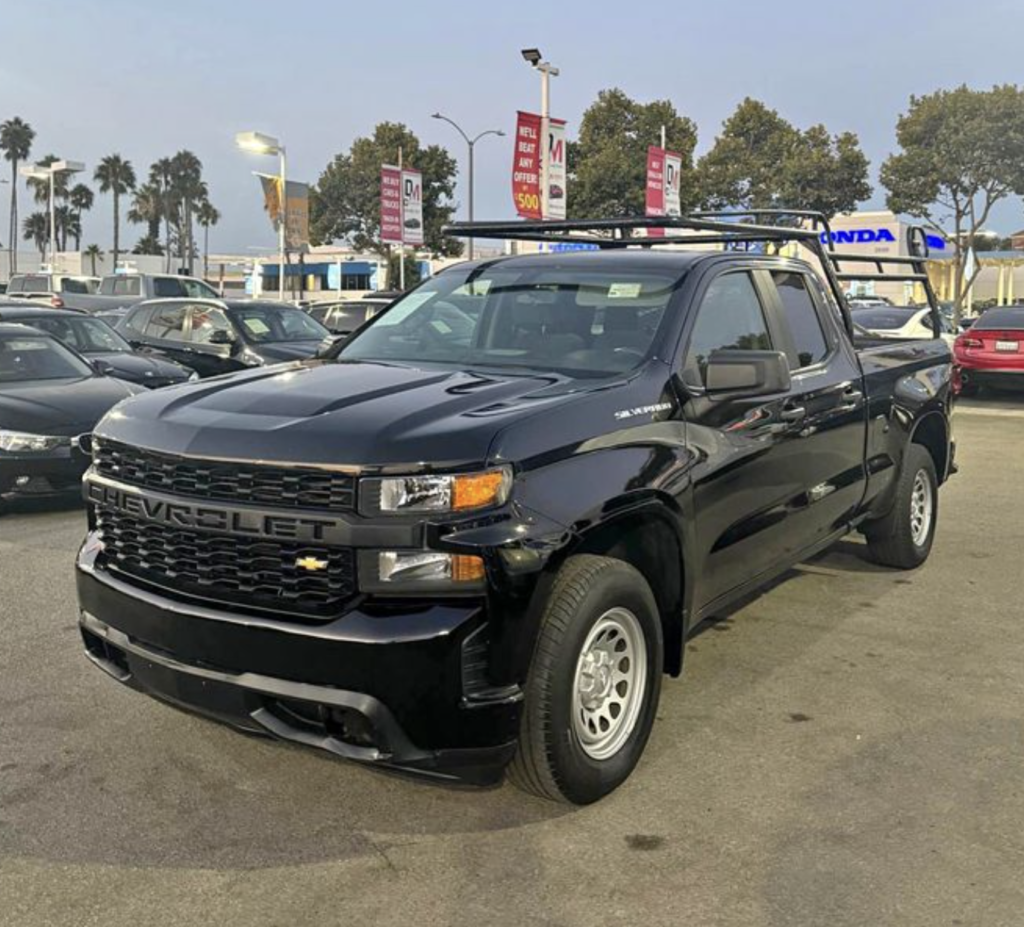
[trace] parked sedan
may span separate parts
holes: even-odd
[[[79,490],[81,476],[89,464],[88,437],[97,422],[118,402],[141,391],[140,387],[98,373],[84,358],[50,335],[20,324],[0,323],[0,498],[14,494],[42,495]]]
[[[997,387],[1024,384],[1024,305],[989,309],[965,332],[955,340],[954,355],[963,392],[970,395],[983,385]]]
[[[199,378],[192,370],[155,355],[136,352],[126,340],[106,323],[96,318],[72,311],[14,305],[9,307],[0,302],[0,322],[17,322],[51,334],[92,362],[100,371],[112,376],[150,388],[156,388]]]
[[[148,350],[195,370],[201,378],[258,366],[312,357],[332,341],[330,332],[306,313],[288,304],[269,301],[202,299],[166,299],[138,303],[117,323],[116,328],[135,348]]]
[[[876,306],[860,308],[852,304],[852,317],[862,327],[876,337],[884,339],[930,339],[935,337],[928,307],[918,307]],[[952,327],[940,316],[940,337],[949,344],[953,344],[955,337]]]

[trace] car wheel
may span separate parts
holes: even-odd
[[[611,558],[582,554],[568,559],[556,577],[541,622],[536,649],[525,691],[525,704],[517,752],[510,767],[510,779],[522,789],[549,799],[576,804],[590,804],[614,790],[631,774],[645,747],[654,719],[660,693],[663,658],[662,627],[653,593],[643,576],[630,564]]]
[[[911,443],[907,450],[897,485],[895,502],[890,512],[884,517],[866,526],[864,530],[872,559],[881,564],[903,569],[917,568],[928,558],[933,543],[938,515],[938,482],[933,458],[923,446]]]

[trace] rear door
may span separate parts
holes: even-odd
[[[797,264],[768,270],[763,274],[778,317],[792,376],[791,407],[780,448],[779,460],[798,482],[802,492],[794,499],[790,518],[792,535],[805,547],[821,540],[849,522],[861,504],[865,489],[866,404],[860,367],[851,345],[839,328],[837,314],[830,306],[819,280],[808,270]]]

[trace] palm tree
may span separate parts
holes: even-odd
[[[119,233],[120,229],[120,197],[135,188],[136,182],[134,170],[130,162],[117,154],[112,154],[103,158],[94,173],[94,179],[99,185],[100,193],[112,193],[114,218],[113,233],[113,263],[116,270],[120,251]]]
[[[97,244],[90,244],[85,250],[84,255],[91,260],[91,276],[97,276],[96,261],[103,257],[103,252]]]
[[[207,186],[202,180],[202,163],[194,153],[182,149],[171,160],[173,173],[172,182],[175,198],[180,205],[178,220],[178,234],[179,252],[191,275],[194,249],[192,224],[196,205],[207,196]]]
[[[80,250],[81,228],[82,213],[91,209],[94,203],[94,194],[88,186],[80,183],[76,185],[70,190],[69,197],[70,204],[75,211],[78,231],[75,235],[75,251]]]
[[[14,273],[17,268],[17,253],[16,244],[18,232],[17,183],[19,162],[28,159],[35,133],[30,125],[18,117],[13,117],[0,124],[0,149],[4,154],[4,158],[11,163],[11,196],[9,238],[9,272]]]
[[[27,183],[34,192],[34,199],[37,204],[49,204],[49,179],[38,178],[28,178]],[[65,172],[57,172],[54,177],[54,196],[55,200],[67,199],[69,193],[68,184],[69,174]],[[36,163],[42,167],[48,167],[56,161],[61,159],[55,154],[48,154]]]
[[[67,240],[69,236],[80,239],[81,235],[81,224],[73,207],[67,204],[61,204],[55,208],[54,213],[56,225],[56,237],[59,251],[67,251]]]
[[[164,223],[164,247],[163,251],[167,256],[167,260],[165,270],[170,271],[171,251],[170,243],[171,231],[171,221],[174,210],[174,205],[172,201],[172,179],[174,171],[171,158],[162,158],[152,164],[150,168],[149,177],[150,182],[158,193],[159,207],[159,213]]]
[[[127,215],[129,222],[136,224],[147,224],[147,239],[159,240],[160,225],[163,215],[163,195],[159,183],[151,179],[137,188],[134,193],[132,204]]]
[[[203,263],[204,271],[204,279],[209,277],[209,228],[219,223],[220,213],[207,199],[203,199],[196,210],[196,220],[204,231]]]
[[[23,228],[23,238],[27,241],[33,241],[40,253],[41,260],[45,260],[45,256],[49,238],[49,219],[46,213],[37,211],[25,218]]]

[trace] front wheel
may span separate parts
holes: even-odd
[[[633,566],[613,558],[581,555],[570,558],[557,575],[542,620],[534,659],[526,687],[524,713],[517,752],[510,767],[510,778],[520,787],[542,797],[577,804],[590,804],[614,790],[630,775],[644,750],[658,706],[663,662],[663,635],[656,603],[647,581]]]
[[[928,558],[933,543],[938,515],[938,483],[934,461],[926,449],[918,444],[909,444],[898,481],[893,509],[886,516],[867,525],[864,530],[872,559],[881,564],[902,569],[912,569],[921,565]]]

